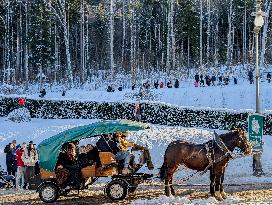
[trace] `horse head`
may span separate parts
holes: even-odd
[[[247,140],[246,132],[241,129],[238,128],[233,131],[233,133],[236,138],[235,137],[236,146],[246,155],[250,155],[252,152],[252,146],[248,139]]]

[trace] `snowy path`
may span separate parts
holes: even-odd
[[[81,191],[79,195],[75,192],[70,193],[67,197],[62,197],[55,203],[52,205],[65,205],[70,204],[81,205],[85,205],[93,204],[98,205],[102,204],[107,205],[123,205],[127,204],[136,205],[142,205],[146,204],[151,205],[156,205],[160,204],[165,205],[170,205],[174,204],[179,205],[232,205],[259,204],[263,205],[268,204],[272,204],[272,184],[265,184],[267,185],[226,186],[225,189],[228,194],[228,198],[223,202],[217,202],[214,198],[210,197],[208,192],[209,188],[208,186],[186,186],[176,187],[177,195],[174,197],[165,197],[163,191],[163,187],[159,186],[142,186],[134,193],[129,195],[125,200],[114,203],[105,196],[102,185],[88,190]],[[38,199],[38,194],[33,191],[22,191],[15,194],[8,191],[1,191],[0,204],[7,205],[36,204],[44,204]]]

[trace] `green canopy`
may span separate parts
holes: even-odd
[[[64,143],[80,140],[87,138],[98,136],[104,134],[119,132],[136,131],[142,130],[148,128],[147,124],[136,122],[125,120],[119,120],[115,121],[104,121],[91,124],[83,126],[76,127],[62,132],[43,141],[38,145],[39,161],[40,168],[45,169],[49,171],[54,171],[61,148]]]

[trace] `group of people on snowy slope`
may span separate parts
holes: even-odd
[[[5,146],[4,152],[6,155],[6,163],[7,171],[9,175],[13,175],[16,179],[16,181],[15,185],[17,189],[28,189],[31,179],[36,176],[39,172],[38,158],[38,154],[34,144],[31,140],[28,145],[24,142],[23,141],[22,145],[16,143],[16,140],[13,140],[12,142]]]

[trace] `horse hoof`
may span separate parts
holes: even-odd
[[[227,194],[223,191],[224,192],[220,192],[221,195],[223,199],[226,199],[227,198]]]
[[[224,200],[223,197],[222,197],[220,192],[215,192],[214,197],[217,199],[215,200],[222,201]]]

